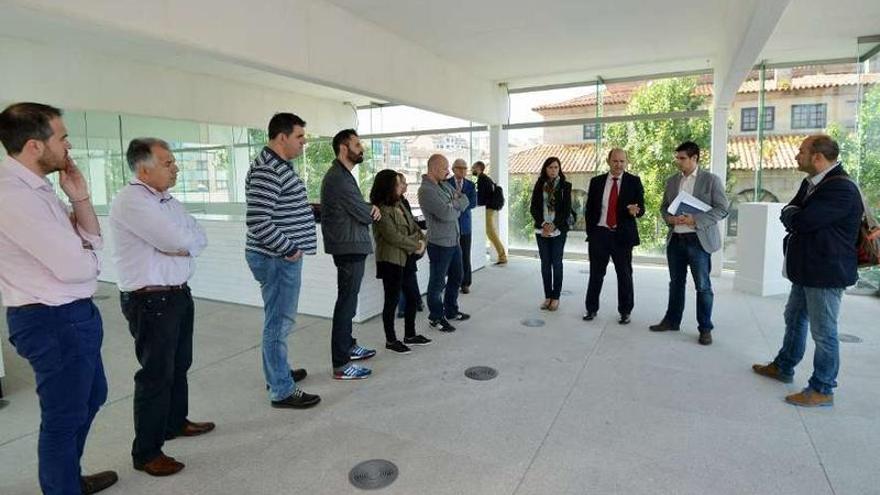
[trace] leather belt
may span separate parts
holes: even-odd
[[[146,286],[131,292],[131,293],[136,294],[140,294],[158,292],[173,291],[189,289],[186,282],[178,285],[160,285]]]

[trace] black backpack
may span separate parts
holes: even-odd
[[[490,196],[487,203],[486,207],[493,210],[501,210],[505,203],[503,188],[493,183],[493,188]]]

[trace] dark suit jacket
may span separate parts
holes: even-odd
[[[617,207],[617,214],[618,224],[617,229],[619,241],[634,246],[639,245],[640,241],[635,218],[628,213],[627,205],[637,204],[640,210],[637,217],[643,216],[645,212],[644,199],[644,189],[639,177],[624,171],[621,179]],[[586,230],[588,238],[598,227],[602,209],[602,204],[608,172],[595,177],[590,181],[585,210]]]
[[[472,219],[471,210],[477,206],[477,196],[475,184],[470,180],[466,178],[463,181],[462,189],[463,193],[469,200],[470,204],[468,208],[461,213],[459,220],[460,233],[463,235],[468,235],[472,234]],[[456,188],[455,177],[452,177],[446,180],[452,187],[454,189]]]
[[[795,197],[783,210],[781,220],[788,232],[785,239],[786,271],[789,280],[798,285],[821,288],[842,288],[855,284],[858,278],[857,242],[859,229],[864,208],[858,187],[849,179],[833,179],[833,177],[849,177],[841,164],[830,171],[811,194],[807,195],[808,182],[804,181]]]
[[[562,233],[566,233],[570,227],[568,223],[569,213],[573,213],[571,196],[572,184],[564,180],[555,192],[556,197],[555,199],[557,207],[556,212],[555,225]],[[544,222],[543,205],[543,181],[539,179],[534,186],[531,198],[530,207],[530,212],[533,218],[535,228],[538,229],[542,228]]]

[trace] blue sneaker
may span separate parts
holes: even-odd
[[[370,358],[376,355],[376,351],[372,349],[368,349],[358,345],[354,345],[350,351],[350,359],[353,361],[361,360],[365,360]]]
[[[370,369],[353,364],[349,364],[341,369],[335,370],[333,378],[337,380],[359,380],[368,378],[372,372]]]

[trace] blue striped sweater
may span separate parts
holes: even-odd
[[[316,254],[317,242],[314,214],[307,200],[307,192],[303,182],[294,170],[290,162],[282,159],[268,147],[264,147],[251,166],[246,177],[245,186],[247,209],[246,216],[247,232],[246,249],[273,257],[289,256],[301,249],[306,254]]]

